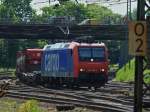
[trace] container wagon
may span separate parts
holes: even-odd
[[[39,75],[39,74],[41,70],[41,58],[43,49],[26,49],[25,51],[21,51],[17,52],[16,68],[16,76],[20,79],[24,81],[33,82],[34,82],[36,78],[35,73]]]

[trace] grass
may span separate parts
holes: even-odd
[[[115,80],[117,81],[124,82],[130,82],[134,81],[134,77],[135,67],[134,59],[130,61],[130,64],[129,62],[120,69],[117,71]]]
[[[9,69],[4,68],[0,68],[0,75],[8,74],[7,75],[15,76],[15,70],[17,69],[13,68],[9,68]]]
[[[144,74],[144,81],[149,84],[150,84],[150,70],[145,70],[144,72],[145,76]]]
[[[131,60],[129,61],[131,62],[126,63],[122,68],[117,71],[115,81],[124,82],[133,82],[134,81],[135,67],[135,60],[133,59]],[[144,80],[145,82],[150,84],[150,69],[148,69],[144,71]]]
[[[0,101],[0,112],[57,112],[57,108],[56,110],[55,106],[53,106],[50,104],[41,103],[35,100],[28,100],[26,101],[9,98],[1,98]],[[64,111],[60,111],[63,112],[94,112],[94,111],[87,109],[83,107],[83,108],[78,107],[72,110]]]
[[[110,64],[109,66],[110,70],[117,70],[119,67],[119,65],[117,64]]]
[[[15,68],[8,68],[10,69],[4,68],[0,68],[0,72],[8,72],[15,71]]]
[[[39,107],[39,103],[37,101],[33,100],[30,100],[26,102],[22,104],[21,104],[17,112],[47,112],[45,111]]]
[[[1,98],[0,103],[0,112],[16,112],[17,104],[17,102],[13,100],[5,98]]]
[[[47,112],[45,108],[45,110],[40,107],[38,102],[34,100],[29,100],[25,102],[24,103],[18,100],[18,101],[14,99],[5,98],[1,98],[0,103],[0,112]]]

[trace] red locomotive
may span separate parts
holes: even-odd
[[[80,83],[85,82],[86,85],[92,85],[98,87],[102,86],[103,84],[107,82],[108,78],[108,54],[107,49],[104,43],[98,44],[100,43],[92,44],[85,44],[73,43],[71,46],[72,50],[73,48],[74,60],[74,74],[76,79],[80,81]]]

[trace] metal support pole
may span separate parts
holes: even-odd
[[[129,0],[127,0],[127,19],[129,16]]]
[[[136,56],[135,59],[135,79],[134,94],[134,112],[142,112],[142,106],[143,90],[143,61],[144,57],[142,56]],[[145,20],[145,0],[138,0],[137,5],[137,19],[138,21],[142,20]]]
[[[49,5],[50,7],[51,0],[49,0]]]
[[[135,79],[134,94],[134,112],[142,112],[142,95],[143,81],[143,57],[141,56],[136,56],[135,59]]]
[[[132,19],[131,12],[131,0],[127,0],[127,17],[129,21]]]
[[[132,16],[131,13],[132,12],[131,9],[132,4],[131,6],[131,0],[130,1],[129,5],[130,3],[129,15],[130,20],[132,20]]]

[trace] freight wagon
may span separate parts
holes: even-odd
[[[43,49],[26,49],[25,51],[21,51],[17,52],[16,68],[16,76],[22,80],[27,80],[31,82],[35,81],[33,79],[33,78],[36,79],[36,76],[35,76],[33,72],[36,71],[36,73],[40,71],[41,69],[41,58]],[[34,75],[35,77],[33,77]]]

